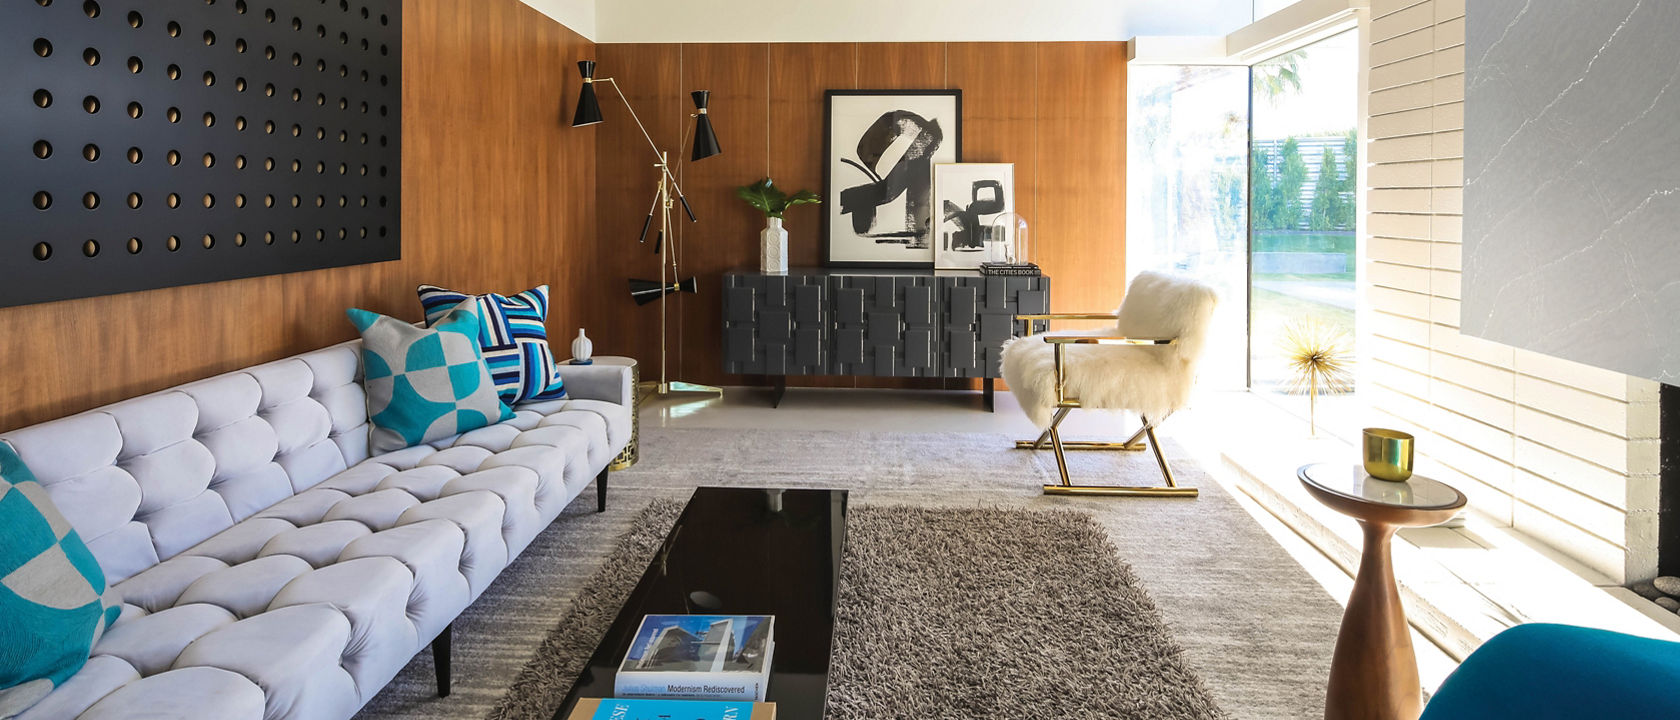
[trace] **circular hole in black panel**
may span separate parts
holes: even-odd
[[[322,25],[318,25],[316,29],[318,37],[322,38],[326,38],[326,28]]]
[[[273,134],[275,130],[275,124],[271,120],[265,122],[264,129],[266,134]]]
[[[316,170],[318,174],[324,174],[325,168],[325,163],[318,161],[316,165]]]
[[[101,155],[101,149],[95,144],[90,143],[84,146],[83,151],[83,156],[87,161],[92,162],[97,161]]]
[[[364,19],[368,19],[370,15],[368,8],[364,7],[360,10],[361,17]]]
[[[175,150],[169,150],[166,157],[167,163],[171,166],[177,166],[180,161],[180,153]]]
[[[301,207],[301,196],[297,195],[293,195],[290,202],[293,208],[297,208]]]
[[[380,25],[388,25],[389,21],[388,16],[384,14],[381,14],[379,19]]]
[[[206,128],[212,127],[215,123],[215,118],[213,113],[206,112],[201,119]]]
[[[385,75],[381,75],[379,82],[381,86],[387,86],[389,81],[389,77]]]
[[[368,71],[364,70],[360,72],[360,80],[363,82],[367,82],[370,78]]]
[[[315,136],[317,140],[324,140],[326,136],[326,132],[324,128],[318,127],[316,131]]]
[[[127,16],[127,20],[132,28],[140,28],[143,24],[143,17],[138,11],[130,11]]]
[[[131,209],[139,209],[142,204],[142,197],[137,193],[132,192],[127,195],[126,202]]]
[[[360,197],[359,201],[359,205],[364,208],[368,206],[369,198],[365,195]]]
[[[214,247],[215,239],[213,235],[209,234],[205,234],[201,241],[203,248],[208,250]]]
[[[341,78],[348,78],[348,70],[347,66],[341,65],[339,69],[339,74]]]
[[[379,139],[379,144],[382,148],[388,145],[388,136],[381,135]]]
[[[44,58],[50,56],[52,51],[52,44],[46,38],[36,38],[33,44],[34,52],[40,57]]]
[[[360,227],[357,235],[361,238],[366,238],[368,235],[368,229],[365,227]]]
[[[242,131],[246,129],[247,125],[247,120],[242,116],[238,116],[235,121],[235,126],[236,130]]]
[[[364,101],[359,104],[359,110],[362,114],[366,114],[369,110],[368,102]],[[366,138],[365,134],[363,137]]]
[[[51,5],[52,0],[36,0],[37,4],[42,7],[47,7]]]
[[[272,245],[274,240],[274,233],[271,231],[265,231],[263,237],[264,243],[268,245]]]
[[[246,0],[237,0],[235,4],[235,9],[238,14],[246,14],[248,10]]]
[[[100,14],[101,10],[99,4],[93,0],[86,0],[83,5],[83,10],[87,17],[92,18],[97,18]]]
[[[237,77],[235,83],[235,88],[237,92],[244,92],[247,87],[247,83],[246,79],[242,77]]]
[[[325,205],[325,197],[318,195],[316,199],[316,206],[319,208],[323,208]]]
[[[291,93],[291,98],[293,102],[301,102],[302,96],[301,89],[294,88]]]
[[[264,167],[265,171],[273,171],[275,164],[275,160],[271,157],[265,158]]]
[[[292,172],[295,173],[299,172],[301,168],[301,164],[299,160],[295,159],[291,161],[290,167]]]
[[[180,119],[181,113],[179,109],[174,107],[169,107],[166,112],[166,118],[171,123],[178,123]]]
[[[127,242],[127,249],[130,254],[139,254],[143,248],[143,243],[138,237],[130,237]]]
[[[298,243],[301,239],[301,235],[300,231],[294,229],[290,233],[290,238],[293,243]]]
[[[272,208],[275,203],[275,199],[273,195],[266,195],[264,201],[264,206],[268,208]]]
[[[342,143],[347,142],[348,138],[347,132],[341,130],[338,135],[338,141]]]
[[[324,229],[319,228],[315,230],[315,239],[319,242],[324,241],[325,237],[325,233]]]
[[[364,145],[369,142],[369,137],[365,132],[359,136],[359,142]]]
[[[208,87],[214,85],[216,80],[214,73],[209,71],[206,71],[203,76],[204,85]]]
[[[216,41],[215,35],[211,30],[206,30],[202,35],[205,46],[213,46]]]
[[[178,208],[180,204],[180,196],[176,193],[170,193],[166,199],[166,203],[169,208],[174,209]]]
[[[264,14],[266,22],[272,23],[276,21],[276,15],[273,9],[267,9]]]
[[[143,153],[139,147],[130,147],[126,154],[128,161],[132,164],[139,164],[143,158]]]
[[[386,177],[388,174],[388,168],[385,166],[380,166],[379,173],[380,177]]]
[[[340,0],[339,4],[341,11],[345,12],[349,12],[349,5],[348,0]]]
[[[33,151],[36,157],[40,159],[46,159],[50,157],[52,153],[52,146],[47,140],[37,140],[33,146]]]
[[[369,49],[370,45],[369,41],[365,38],[362,38],[359,43],[361,50],[365,51]]]
[[[291,22],[292,29],[295,31],[301,31],[302,27],[303,27],[301,19],[302,18],[294,17]]]
[[[167,76],[170,80],[178,80],[181,74],[181,70],[178,65],[170,64],[167,68],[166,72]]]
[[[51,207],[52,202],[52,198],[51,194],[45,191],[37,191],[33,196],[32,201],[35,208],[39,210],[45,210]]]
[[[52,100],[52,95],[47,89],[37,89],[33,95],[33,102],[40,108],[45,108],[50,107]]]
[[[295,137],[301,137],[302,130],[300,125],[294,124],[291,129],[291,134]]]
[[[318,59],[316,64],[317,72],[324,72],[327,66],[324,59]]]
[[[365,176],[368,174],[369,169],[367,165],[361,165],[359,171],[360,175]]]
[[[248,47],[247,41],[242,38],[236,38],[235,48],[236,52],[242,54],[246,52]]]
[[[242,194],[236,194],[234,201],[235,208],[244,208],[246,203],[246,197]]]
[[[85,241],[82,247],[82,251],[85,256],[89,258],[95,257],[99,254],[100,248],[99,244],[96,240],[90,239]]]
[[[84,98],[83,103],[83,109],[90,114],[94,114],[98,112],[100,108],[100,102],[97,97],[90,95]]]
[[[318,93],[316,98],[318,106],[325,106],[326,98],[324,94]]]
[[[137,57],[130,57],[127,61],[127,66],[130,72],[134,74],[139,74],[143,69],[143,62]]]
[[[84,62],[89,66],[97,66],[101,58],[100,53],[94,48],[89,47],[84,50],[83,55]]]
[[[143,108],[139,102],[130,102],[127,107],[127,111],[129,116],[134,119],[137,119],[141,117],[143,113]]]
[[[213,208],[216,202],[214,196],[211,194],[205,194],[201,201],[204,208],[209,209]]]
[[[388,115],[388,106],[384,105],[380,105],[379,113],[382,117]]]
[[[235,160],[235,165],[236,169],[244,169],[247,163],[245,155],[236,155]]]
[[[380,54],[383,56],[388,56],[389,52],[388,46],[384,44],[381,44],[380,49]]]
[[[211,153],[204,153],[202,160],[204,167],[209,168],[214,166],[215,162],[215,156]]]
[[[182,29],[179,23],[171,20],[167,25],[166,29],[169,36],[173,38],[181,36]]]
[[[348,168],[347,164],[343,163],[339,164],[338,171],[340,175],[346,175]]]
[[[385,226],[380,226],[378,233],[380,237],[386,237],[388,234],[388,228]]]
[[[32,252],[33,257],[39,261],[45,261],[51,258],[52,250],[50,244],[43,242],[39,242],[33,247]]]
[[[338,106],[340,110],[348,110],[348,98],[341,97],[338,102]],[[342,131],[340,135],[343,135]]]
[[[338,199],[338,203],[339,207],[343,208],[348,206],[348,197],[340,195]]]
[[[300,54],[294,53],[291,57],[291,61],[294,66],[301,66],[302,62],[302,58]]]
[[[171,253],[180,249],[180,240],[178,236],[170,235],[166,241],[166,247]]]
[[[246,244],[246,235],[242,232],[237,232],[234,237],[235,246],[242,247]]]
[[[273,60],[276,56],[276,52],[273,46],[266,46],[264,52],[265,58],[269,60]]]
[[[340,32],[339,36],[339,40],[341,44],[346,45],[349,43],[349,37],[347,33]]]
[[[388,203],[388,197],[381,195],[379,199],[378,203],[381,208],[386,207]]]

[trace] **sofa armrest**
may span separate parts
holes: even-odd
[[[598,400],[629,406],[633,403],[635,392],[631,367],[626,366],[597,364],[585,365],[560,364],[556,367],[564,383],[568,397],[575,399]]]

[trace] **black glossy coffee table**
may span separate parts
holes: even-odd
[[[579,698],[613,698],[615,674],[643,617],[649,614],[754,614],[775,616],[775,644],[767,700],[777,704],[777,720],[821,720],[824,712],[841,556],[845,539],[847,490],[788,490],[702,487],[696,490],[672,531],[618,614],[554,718],[564,720]]]

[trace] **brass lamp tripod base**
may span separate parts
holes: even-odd
[[[641,391],[654,393],[662,397],[683,394],[710,394],[722,397],[723,389],[719,387],[680,381],[671,381],[667,382],[642,382],[637,386]]]
[[[1079,406],[1078,400],[1062,400],[1051,425],[1034,441],[1016,441],[1016,449],[1041,450],[1048,439],[1056,457],[1061,483],[1042,486],[1043,493],[1049,495],[1089,496],[1168,497],[1197,497],[1200,493],[1196,487],[1179,486],[1162,452],[1152,424],[1147,417],[1142,419],[1143,427],[1123,443],[1096,441],[1065,441],[1060,438],[1059,426],[1071,410]],[[1065,453],[1072,450],[1092,450],[1140,452],[1147,448],[1153,451],[1166,486],[1073,485],[1070,480]],[[1147,437],[1147,445],[1141,441]]]

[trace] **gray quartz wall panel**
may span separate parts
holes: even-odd
[[[1473,0],[1467,7],[1463,265],[1461,323],[1464,333],[1596,366],[1672,383],[1680,382],[1680,246],[1680,40],[1680,3],[1669,0],[1596,0],[1592,2],[1544,2],[1533,0]]]

